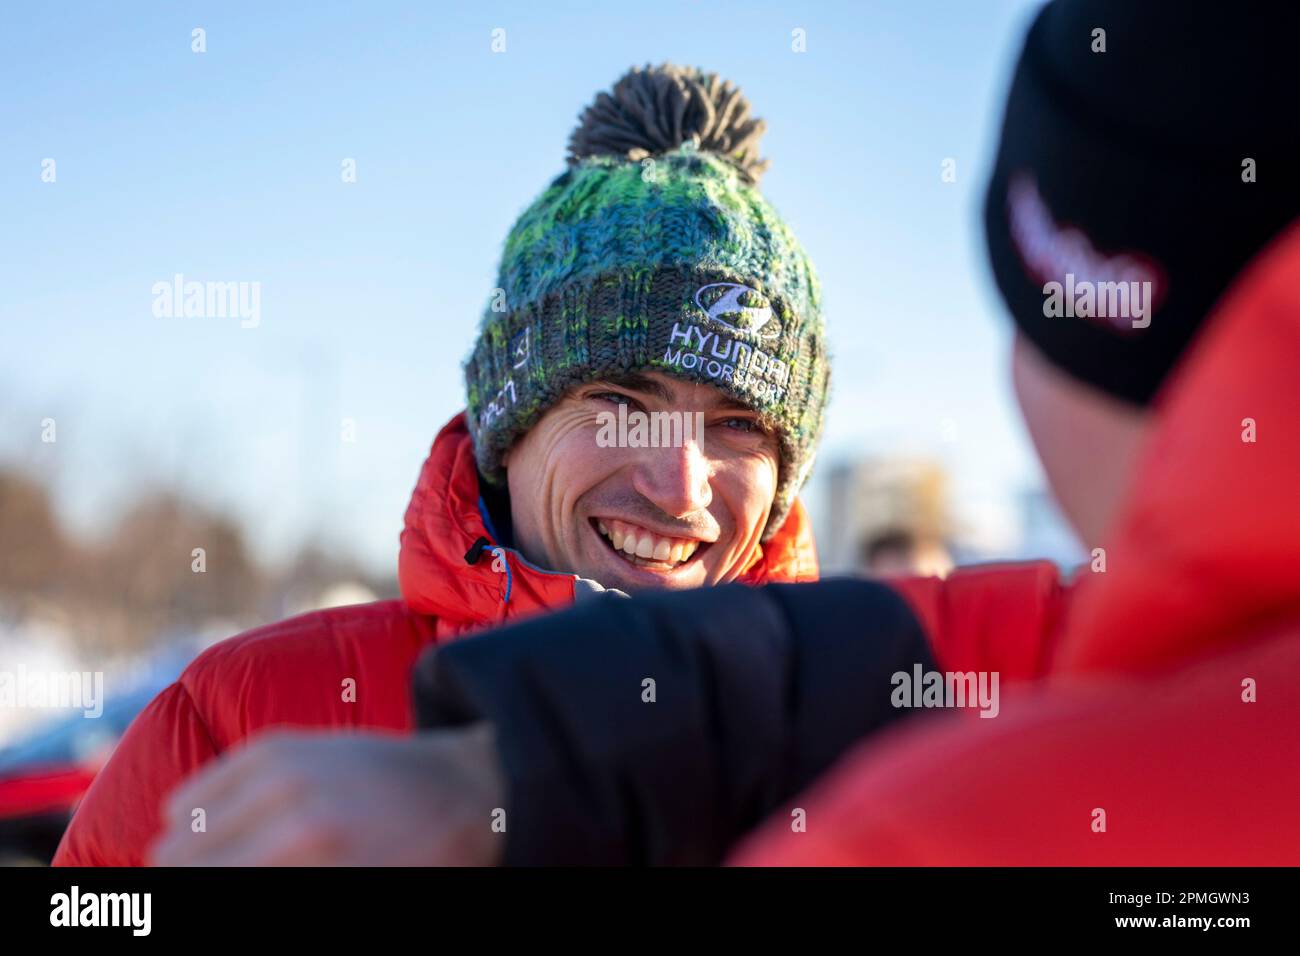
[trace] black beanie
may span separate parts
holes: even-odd
[[[1056,0],[1039,12],[1028,34],[1009,96],[997,160],[984,206],[987,240],[995,277],[1017,326],[1051,361],[1081,381],[1140,406],[1149,403],[1217,300],[1246,262],[1300,212],[1300,6],[1291,2],[1201,2],[1193,0]]]

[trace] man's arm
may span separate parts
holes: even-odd
[[[162,827],[161,810],[167,793],[188,775],[215,756],[216,750],[198,710],[185,687],[178,681],[161,692],[136,718],[82,800],[60,844],[52,863],[57,866],[138,866],[146,864],[146,849]]]
[[[1060,601],[1053,568],[1000,566],[963,572],[954,582],[900,582],[906,603],[884,585],[846,581],[796,587],[728,588],[603,601],[447,646],[416,667],[416,703],[423,726],[437,728],[412,740],[370,734],[277,736],[237,750],[178,791],[172,800],[169,835],[156,852],[163,864],[395,864],[711,862],[771,809],[773,826],[791,827],[795,794],[857,740],[912,712],[892,709],[893,675],[932,669],[930,650],[909,604],[929,628],[943,630],[934,646],[943,669],[1006,669],[1011,679],[1037,674]],[[222,807],[200,839],[189,831],[192,806]]]
[[[891,706],[892,675],[934,666],[924,634],[903,600],[883,584],[845,580],[812,585],[732,586],[597,602],[436,649],[417,664],[414,693],[421,728],[455,727],[485,718],[493,723],[507,783],[506,863],[706,864],[719,862],[733,843],[830,766],[854,741],[913,712]]]
[[[1061,581],[1059,568],[1048,560],[1001,562],[959,568],[943,579],[935,577],[899,578],[886,582],[904,598],[922,625],[941,669],[956,672],[981,671],[998,673],[1004,686],[1042,677],[1049,667],[1061,619],[1073,587]]]

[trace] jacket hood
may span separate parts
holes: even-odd
[[[1108,556],[1105,574],[1082,570],[1055,664],[1058,672],[1146,669],[1208,654],[1252,634],[1261,635],[1300,618],[1300,375],[1300,227],[1292,226],[1247,268],[1224,297],[1198,339],[1156,399],[1152,434],[1138,461],[1129,494],[1104,545]]]
[[[573,602],[577,574],[546,571],[527,562],[519,552],[508,548],[494,571],[494,557],[489,551],[471,565],[465,556],[481,537],[496,545],[480,510],[479,484],[473,444],[462,412],[445,425],[433,442],[406,511],[399,556],[399,583],[404,602],[418,613],[437,616],[440,635],[504,621]],[[759,551],[739,581],[752,585],[817,580],[818,568],[810,521],[801,503],[796,501],[780,530]]]

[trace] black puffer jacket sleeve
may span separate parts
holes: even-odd
[[[733,843],[827,768],[850,744],[911,712],[891,707],[892,674],[934,665],[923,632],[900,597],[880,583],[844,580],[808,585],[735,586],[646,594],[629,600],[611,597],[437,648],[420,659],[415,674],[415,706],[421,728],[451,727],[483,719],[493,721],[507,779],[506,862],[510,864],[709,864],[719,862]]]

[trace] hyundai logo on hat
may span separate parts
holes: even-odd
[[[751,288],[740,284],[728,282],[719,282],[705,285],[699,288],[694,297],[696,305],[712,320],[734,330],[761,334],[772,318],[772,308],[766,296]]]

